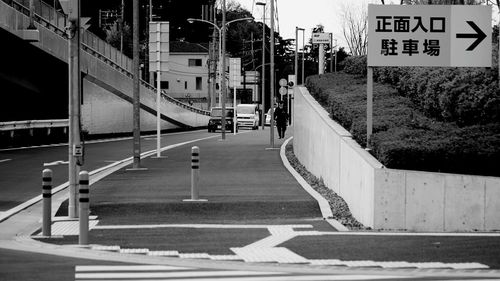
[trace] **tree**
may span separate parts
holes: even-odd
[[[119,50],[121,46],[121,35],[123,31],[123,53],[128,56],[132,58],[132,38],[131,27],[126,23],[123,24],[122,30],[120,30],[118,22],[116,22],[111,29],[105,29],[106,35],[106,40],[110,45]]]
[[[357,56],[366,55],[367,51],[367,34],[368,20],[367,9],[366,5],[362,5],[361,7],[356,10],[356,7],[343,5],[342,12],[341,16],[343,21],[343,27],[342,25],[343,33],[344,37],[347,43],[352,55]]]

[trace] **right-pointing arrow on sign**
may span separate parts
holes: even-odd
[[[461,33],[456,35],[456,38],[475,38],[476,40],[465,50],[470,51],[471,51],[475,49],[487,36],[473,21],[466,21],[474,30],[477,33]]]

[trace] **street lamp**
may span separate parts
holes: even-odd
[[[218,31],[219,35],[219,60],[218,69],[219,75],[218,73],[219,94],[219,106],[221,106],[221,92],[222,90],[220,84],[221,86],[221,80],[222,72],[221,70],[222,52],[221,48],[222,44],[221,28],[219,27],[215,24],[209,21],[201,19],[188,18],[187,21],[191,24],[195,22],[202,22],[207,23],[211,25]],[[254,19],[249,17],[248,17],[246,18],[242,18],[233,20],[226,23],[226,27],[227,26],[232,23],[239,21],[251,21]]]
[[[298,31],[300,31],[304,32],[306,30],[303,28],[296,27],[295,32],[295,66],[294,68],[296,80],[297,84],[298,84]],[[303,81],[302,82],[303,84]]]
[[[261,92],[262,108],[261,116],[262,124],[262,130],[266,129],[265,128],[265,66],[265,15],[265,7],[266,3],[264,2],[258,2],[255,4],[263,7],[263,18],[262,23],[263,27],[262,28],[263,32],[262,39],[262,88]]]
[[[225,60],[225,55],[222,51],[222,41],[225,36],[225,32],[221,32],[226,29],[229,24],[240,21],[246,21],[250,22],[254,19],[251,17],[247,17],[245,18],[241,18],[233,20],[223,23],[223,26],[219,27],[215,24],[209,21],[201,19],[188,18],[187,20],[189,23],[198,22],[202,22],[207,23],[213,26],[219,33],[219,63],[218,68],[219,76],[218,74],[219,92],[219,106],[223,105],[222,106],[222,119],[221,121],[222,125],[221,130],[222,128],[222,139],[225,139],[225,104],[221,104],[221,92],[226,90],[222,86],[221,80],[226,78],[221,77],[224,75],[225,69],[222,69],[222,65]]]

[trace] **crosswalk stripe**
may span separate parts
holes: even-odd
[[[92,265],[88,266],[75,266],[75,281],[109,281],[113,280],[144,281],[156,281],[160,280],[177,281],[185,281],[189,280],[196,281],[309,281],[332,280],[357,280],[400,279],[408,278],[403,276],[373,275],[356,275],[308,274],[277,272],[272,272],[217,270],[209,270],[185,267],[154,265],[127,265],[123,266],[119,265],[104,266],[98,265]]]
[[[76,273],[74,277],[78,280],[107,279],[118,278],[125,278],[129,279],[136,278],[141,278],[141,280],[144,278],[180,278],[202,276],[207,277],[220,276],[218,277],[227,276],[237,276],[260,275],[270,275],[281,274],[274,272],[264,272],[242,271],[197,271],[175,272],[149,272],[116,272],[108,273],[110,272],[87,273]]]
[[[121,266],[116,265],[110,266],[105,266],[98,265],[94,266],[76,266],[75,269],[76,272],[90,272],[97,271],[101,272],[106,271],[160,271],[189,270],[193,268],[183,267],[170,266],[156,265],[139,265],[129,266],[131,265]]]

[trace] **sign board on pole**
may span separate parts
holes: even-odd
[[[313,33],[312,36],[312,43],[315,44],[330,44],[330,33]]]
[[[168,71],[169,49],[169,22],[165,21],[161,22],[149,22],[149,67],[150,71],[157,71],[158,55],[157,57],[158,51],[160,54],[160,71],[164,72]]]
[[[241,87],[242,78],[241,75],[241,58],[229,58],[229,87],[232,88],[237,87],[235,88]]]
[[[491,67],[492,38],[491,15],[491,6],[473,5],[411,5],[407,6],[395,5],[378,5],[370,4],[368,10],[368,66],[441,66],[464,67]]]
[[[282,87],[286,86],[288,82],[286,79],[283,78],[279,80],[279,85]]]
[[[283,96],[287,94],[287,90],[286,88],[282,86],[281,88],[280,86],[279,92],[281,96]]]

